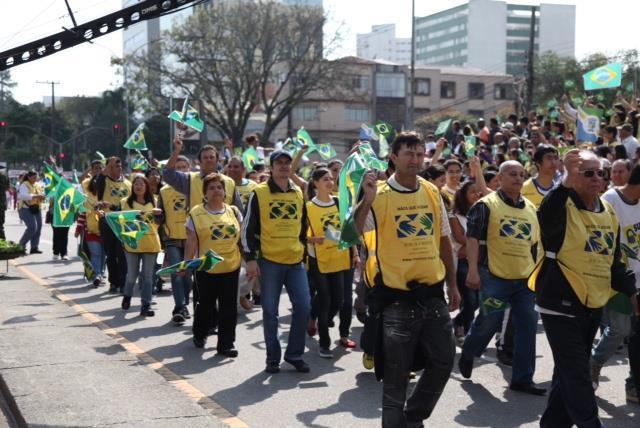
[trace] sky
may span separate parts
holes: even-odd
[[[121,81],[116,69],[110,65],[110,57],[122,55],[122,32],[115,32],[95,40],[93,44],[86,43],[39,60],[12,68],[12,78],[19,85],[13,89],[14,98],[23,103],[42,101],[43,97],[51,95],[51,85],[39,84],[38,81],[55,81],[56,96],[95,95],[118,86]],[[607,0],[606,7],[598,0],[553,0],[548,3],[576,4],[576,56],[580,58],[594,52],[612,53],[620,49],[638,48],[636,28],[640,11],[640,0]],[[356,55],[356,34],[369,32],[373,24],[396,23],[397,37],[409,37],[411,30],[411,0],[324,0],[324,6],[329,18],[326,32],[333,33],[338,27],[343,35],[341,47],[334,55]],[[69,28],[72,24],[64,0],[3,0],[0,18],[0,52],[60,31],[62,26]],[[77,22],[82,23],[121,9],[122,0],[69,0]],[[416,0],[416,16],[424,16],[464,3],[458,0]],[[535,0],[525,1],[511,0],[510,3],[529,4],[540,4]]]

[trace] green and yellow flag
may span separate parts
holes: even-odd
[[[433,134],[437,137],[440,136],[444,136],[448,131],[451,125],[452,121],[452,119],[448,119],[439,123],[436,130]]]
[[[210,249],[205,255],[191,260],[185,260],[173,265],[161,269],[156,272],[156,276],[163,276],[173,274],[184,270],[205,271],[212,269],[215,265],[224,260],[225,259]]]
[[[588,72],[583,75],[584,90],[596,90],[600,89],[613,88],[621,86],[622,72],[623,63],[611,63],[597,68]]]
[[[376,135],[380,136],[384,136],[387,140],[392,140],[395,135],[395,131],[393,127],[390,123],[382,121],[378,121],[375,126],[374,128]]]
[[[53,221],[52,224],[56,227],[69,227],[75,222],[75,216],[74,214],[80,210],[86,199],[86,197],[79,191],[73,185],[63,178],[57,184],[54,199]]]
[[[476,137],[474,136],[465,136],[465,147],[464,145],[465,150],[465,154],[467,158],[469,158],[475,156],[476,152]]]
[[[105,215],[105,220],[118,239],[129,247],[134,249],[138,247],[138,243],[150,228],[149,221],[151,220],[139,210],[129,210],[131,211],[110,212]]]
[[[377,169],[383,171],[387,170],[387,162],[379,160],[370,144],[371,143],[362,143],[359,147],[359,153],[361,158],[368,167],[372,169]]]
[[[248,171],[251,171],[256,163],[258,163],[259,155],[255,148],[253,146],[249,146],[242,154],[242,159],[245,166]]]
[[[128,139],[123,146],[124,148],[132,150],[148,150],[146,145],[145,138],[143,130],[146,123],[141,123],[136,129],[133,133]]]
[[[174,111],[167,117],[186,126],[190,127],[198,132],[202,132],[204,129],[204,123],[199,116],[199,112],[194,107],[189,104],[189,97],[187,96],[184,101],[182,111]]]
[[[146,158],[139,151],[135,151],[137,152],[137,154],[133,159],[131,163],[131,169],[134,171],[146,171],[150,168],[150,164]]]
[[[288,138],[284,141],[283,146],[283,150],[284,150],[290,153],[293,158],[301,148],[303,144],[301,144],[303,143],[295,138],[291,139],[292,138]]]
[[[61,176],[47,164],[45,164],[43,176],[45,197],[49,198],[53,195],[60,180],[61,180]]]
[[[326,144],[321,144],[317,145],[317,150],[319,154],[323,160],[328,160],[333,158],[337,156],[337,154],[335,150],[331,144],[329,143],[324,143]]]
[[[340,172],[339,181],[339,213],[341,225],[339,245],[339,249],[346,249],[356,244],[359,240],[359,236],[355,228],[353,216],[355,207],[359,198],[361,182],[368,169],[365,161],[361,158],[360,153],[357,152],[352,154],[346,159],[343,167]]]
[[[297,131],[296,138],[297,140],[303,144],[308,146],[309,148],[306,154],[310,154],[318,150],[318,149],[313,140],[304,127],[302,127]]]

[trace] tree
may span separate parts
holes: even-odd
[[[289,116],[295,106],[315,91],[338,86],[338,63],[324,60],[322,56],[336,47],[341,36],[335,33],[324,46],[322,31],[325,19],[321,8],[302,6],[286,6],[273,1],[238,2],[217,2],[205,8],[200,8],[188,19],[168,32],[160,43],[163,55],[140,54],[127,60],[134,64],[130,87],[138,104],[150,99],[149,82],[159,77],[164,96],[189,96],[203,102],[206,122],[221,134],[230,137],[235,144],[240,144],[251,113],[262,113],[264,118],[263,140],[267,140],[278,125]],[[151,108],[157,112],[165,110],[166,103],[153,98]]]
[[[0,112],[4,112],[6,109],[6,101],[12,97],[11,89],[15,87],[17,84],[11,80],[10,70],[4,70],[0,72]]]

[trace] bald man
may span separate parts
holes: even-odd
[[[534,395],[543,395],[547,391],[534,385],[537,314],[534,308],[534,294],[527,288],[527,280],[534,269],[540,233],[535,205],[520,195],[526,174],[523,167],[518,161],[508,161],[501,164],[498,175],[500,185],[498,190],[480,199],[471,209],[468,216],[467,243],[467,254],[469,269],[466,282],[468,287],[480,291],[480,304],[481,316],[476,317],[465,339],[459,363],[460,372],[464,378],[471,378],[474,357],[485,349],[491,338],[500,328],[505,310],[510,307],[515,329],[514,352],[510,389]]]

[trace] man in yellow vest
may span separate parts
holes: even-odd
[[[520,195],[525,175],[524,167],[517,161],[506,161],[501,164],[498,175],[500,183],[499,189],[479,200],[469,211],[467,227],[467,254],[469,269],[466,282],[469,288],[480,290],[480,304],[481,316],[476,317],[465,339],[459,362],[460,374],[467,379],[471,377],[474,357],[485,349],[491,338],[500,328],[505,310],[510,306],[515,330],[514,351],[510,389],[536,395],[544,395],[547,391],[534,385],[537,314],[534,308],[534,296],[527,286],[527,280],[535,266],[540,233],[535,205]]]
[[[106,255],[106,261],[110,286],[109,293],[123,292],[125,284],[127,269],[126,260],[122,244],[115,235],[104,218],[105,213],[119,208],[121,200],[129,195],[131,191],[131,184],[122,174],[123,170],[121,160],[116,157],[111,157],[102,171],[92,179],[90,186],[96,193],[99,204],[96,208],[100,217],[99,228],[104,251]]]
[[[160,189],[160,196],[158,200],[158,207],[164,212],[164,223],[161,229],[161,236],[163,240],[167,262],[170,266],[184,260],[185,243],[187,236],[186,227],[188,208],[186,196],[167,184]],[[171,274],[172,293],[174,300],[174,308],[172,312],[172,321],[176,324],[181,325],[190,315],[188,310],[189,298],[192,282],[190,275]],[[179,155],[175,164],[176,170],[185,173],[190,172],[190,163],[187,157]]]
[[[600,160],[592,152],[573,150],[565,154],[564,163],[567,173],[561,185],[549,193],[543,202],[538,212],[545,256],[540,266],[536,268],[529,282],[536,293],[536,303],[554,359],[553,379],[547,407],[540,421],[541,428],[552,428],[576,425],[580,427],[602,427],[590,374],[590,351],[600,322],[601,310],[609,299],[613,289],[630,297],[633,310],[639,314],[634,275],[622,261],[619,224],[612,207],[599,197],[604,173]]]
[[[302,192],[290,179],[292,158],[290,154],[283,150],[276,150],[270,155],[271,175],[267,181],[258,185],[249,199],[241,231],[241,241],[247,265],[247,276],[249,280],[259,277],[261,282],[261,298],[263,318],[263,328],[267,354],[265,372],[276,373],[280,371],[281,348],[278,336],[278,307],[283,284],[291,301],[293,310],[287,348],[283,359],[290,364],[299,372],[307,373],[311,369],[302,359],[305,348],[305,333],[310,311],[310,293],[304,261],[308,225],[306,207]]]
[[[165,183],[170,185],[177,191],[183,194],[187,197],[189,209],[202,203],[204,198],[202,187],[203,180],[208,174],[213,172],[218,173],[218,153],[215,147],[211,145],[202,146],[198,153],[198,159],[200,163],[201,170],[198,172],[184,172],[176,170],[176,163],[182,151],[184,144],[179,136],[174,141],[174,150],[163,171],[163,178]],[[226,196],[225,203],[236,206],[242,211],[242,204],[237,194],[233,180],[225,175],[221,174],[224,180]]]
[[[557,150],[553,145],[541,144],[536,148],[533,158],[538,173],[535,178],[530,178],[524,182],[522,190],[522,196],[531,201],[538,209],[545,195],[558,184],[559,180],[557,173],[560,164]]]
[[[442,197],[435,186],[418,176],[424,162],[425,146],[419,134],[412,132],[402,132],[393,140],[390,158],[395,166],[395,172],[385,181],[376,182],[376,174],[372,172],[366,174],[362,184],[364,195],[355,212],[356,229],[364,238],[368,253],[365,265],[365,282],[371,290],[370,297],[381,316],[380,336],[375,355],[377,374],[383,378],[382,427],[422,427],[422,421],[429,417],[441,395],[453,366],[455,351],[452,322],[448,312],[458,307],[460,298],[457,288],[449,224]],[[413,362],[426,367],[410,397],[406,400],[406,391]],[[445,278],[449,304],[448,309],[445,299]],[[421,355],[415,362],[413,355]]]

